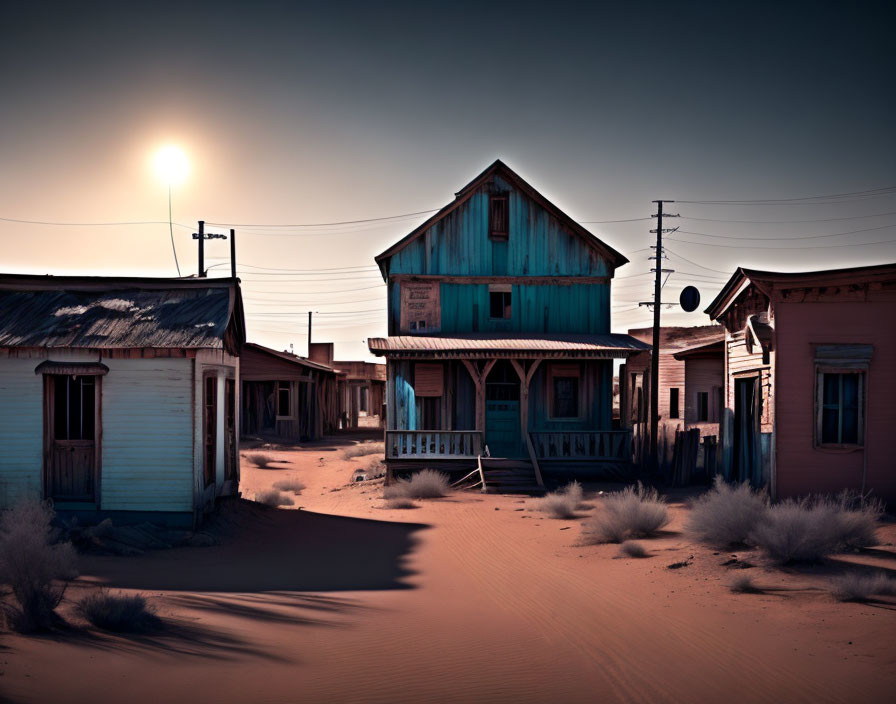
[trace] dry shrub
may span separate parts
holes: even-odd
[[[413,499],[440,498],[450,492],[449,477],[444,473],[429,469],[424,469],[412,475],[410,479],[398,481],[384,488],[384,499],[391,499],[404,498]]]
[[[882,504],[878,501],[865,501],[854,495],[845,493],[837,497],[811,497],[798,500],[789,499],[771,507],[764,518],[751,533],[749,541],[759,547],[773,560],[780,563],[801,562],[816,562],[832,554],[851,549],[869,547],[876,544],[876,524],[882,512]]]
[[[413,500],[403,497],[397,497],[386,500],[384,507],[388,509],[410,509],[417,508],[417,504],[415,504]]]
[[[752,489],[748,482],[732,485],[723,481],[721,477],[716,477],[713,488],[697,499],[692,505],[686,527],[686,532],[695,540],[716,547],[723,548],[745,543],[751,533],[768,511],[768,500],[762,491]]]
[[[277,461],[269,455],[261,453],[254,453],[252,454],[246,455],[246,459],[257,467],[260,468],[265,469],[274,462]]]
[[[10,624],[22,633],[50,628],[55,618],[55,609],[61,601],[65,590],[65,584],[57,581],[70,579],[76,576],[76,553],[70,542],[57,542],[52,523],[55,514],[49,504],[35,500],[24,500],[0,516],[0,580],[10,585],[19,608],[9,607]]]
[[[343,459],[351,459],[376,454],[384,455],[385,451],[385,442],[363,442],[345,448],[342,453]]]
[[[296,479],[288,479],[273,483],[273,487],[278,490],[286,492],[291,492],[295,494],[301,493],[306,487],[303,483]]]
[[[870,574],[862,574],[858,572],[851,572],[831,579],[831,594],[837,601],[868,601],[872,596],[896,594],[896,581],[881,572]]]
[[[740,574],[733,578],[729,584],[729,588],[732,592],[739,593],[760,593],[762,590],[754,582],[752,577],[747,574]]]
[[[641,543],[631,540],[627,540],[622,542],[619,550],[622,555],[633,558],[645,558],[649,556],[649,554]]]
[[[548,494],[536,500],[535,508],[546,513],[552,518],[561,519],[573,519],[577,517],[576,510],[582,503],[583,493],[582,486],[578,482],[574,481],[557,491]]]
[[[277,489],[270,489],[255,494],[255,501],[262,504],[275,508],[279,506],[290,506],[294,504],[293,499]]]
[[[619,492],[614,492],[605,496],[602,508],[586,522],[583,532],[583,539],[589,543],[621,542],[630,538],[652,536],[669,523],[670,519],[667,507],[654,488],[644,488],[639,481],[637,486],[630,486]]]
[[[84,618],[99,628],[110,631],[126,633],[144,632],[158,628],[162,621],[155,615],[155,611],[142,595],[113,594],[105,589],[101,589],[83,598],[78,604],[78,610]]]

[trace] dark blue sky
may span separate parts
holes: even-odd
[[[147,155],[165,141],[180,144],[191,159],[191,177],[174,195],[175,219],[190,226],[197,218],[232,223],[316,223],[389,215],[437,207],[498,156],[579,221],[646,217],[655,197],[690,200],[782,198],[848,192],[896,185],[896,59],[893,2],[791,3],[485,3],[205,3],[81,3],[3,2],[0,48],[0,216],[21,219],[95,222],[166,219],[167,195],[147,169]],[[72,228],[0,224],[2,242],[18,244],[4,267],[12,270],[172,273],[167,226]],[[708,269],[676,260],[675,268],[717,278],[737,264],[785,268],[824,267],[896,259],[896,244],[820,248],[894,239],[893,228],[793,243],[799,249],[768,251],[777,243],[682,236],[674,251]],[[322,230],[292,229],[275,238],[247,228],[240,245],[243,262],[272,267],[361,266],[417,223],[412,219],[385,225]],[[679,206],[682,215],[719,219],[808,220],[896,211],[896,196],[808,206]],[[871,219],[768,225],[689,221],[681,230],[731,237],[783,238],[844,232],[896,223],[896,216]],[[620,276],[642,272],[650,222],[591,225],[593,231],[633,259]],[[277,291],[287,290],[297,303],[280,313],[326,304],[308,282],[273,285],[258,277],[258,302],[276,302]],[[645,317],[629,305],[648,294],[637,279],[616,288],[617,327],[639,324]],[[326,282],[346,300],[343,310],[375,308],[379,291],[350,292],[375,279]],[[287,314],[256,330],[273,344],[302,343]],[[381,319],[373,315],[331,332],[335,340],[380,332]],[[177,233],[180,257],[193,267],[192,243],[185,227]],[[669,289],[687,282],[677,273]]]

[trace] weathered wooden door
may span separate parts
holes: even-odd
[[[101,383],[101,376],[45,375],[45,443],[44,484],[46,497],[59,502],[96,502],[98,478],[99,436],[99,387]]]
[[[518,376],[508,362],[502,360],[494,366],[486,380],[486,396],[485,441],[491,457],[503,457],[516,458],[524,456],[521,434],[520,409],[520,384]]]
[[[758,455],[758,377],[735,379],[734,438],[733,448],[734,456],[734,480],[740,482],[747,480],[753,482]]]

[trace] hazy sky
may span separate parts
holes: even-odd
[[[384,290],[371,259],[426,216],[356,225],[301,227],[437,209],[498,156],[574,218],[583,221],[642,218],[652,213],[651,199],[750,200],[826,195],[896,186],[896,50],[893,3],[790,3],[336,2],[94,3],[3,2],[0,20],[0,218],[77,223],[166,221],[162,224],[115,226],[48,226],[0,221],[1,269],[12,272],[175,275],[167,222],[167,189],[151,168],[151,155],[165,143],[179,144],[191,161],[190,177],[173,191],[176,249],[185,274],[196,271],[195,245],[190,235],[198,219],[236,226],[251,340],[305,353],[306,310],[317,311],[314,338],[336,340],[338,358],[367,357],[365,337],[385,334]],[[840,202],[735,205],[675,204],[682,232],[671,236],[669,300],[687,283],[698,283],[706,303],[735,265],[802,270],[896,260],[896,194]],[[631,258],[614,285],[614,329],[649,324],[648,313],[635,307],[650,294],[646,248],[651,221],[587,224],[591,231]],[[668,322],[703,325],[706,315],[670,313]],[[215,241],[206,246],[211,264],[224,260],[228,245]],[[730,220],[818,220],[822,222],[735,223]]]

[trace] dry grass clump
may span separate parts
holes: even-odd
[[[345,448],[342,453],[343,459],[351,459],[376,454],[384,455],[385,451],[385,442],[363,442]]]
[[[270,489],[255,494],[255,501],[262,504],[275,508],[281,506],[290,506],[294,504],[293,499],[277,489]]]
[[[55,514],[49,504],[35,500],[24,500],[0,516],[0,580],[10,586],[19,608],[7,607],[10,625],[23,633],[50,628],[55,619],[55,609],[62,600],[66,585],[58,582],[76,577],[76,554],[71,542],[58,542],[52,523]]]
[[[296,479],[288,479],[273,483],[273,487],[278,490],[286,492],[291,492],[295,494],[301,493],[306,487],[303,483]]]
[[[583,539],[589,543],[621,542],[630,538],[652,536],[669,523],[670,519],[667,507],[654,488],[644,488],[639,481],[637,486],[630,486],[621,491],[608,494],[602,502],[603,506],[586,523],[583,532]]]
[[[872,596],[887,595],[896,595],[896,580],[892,579],[882,572],[877,572],[873,574],[862,574],[858,572],[851,572],[831,579],[831,594],[838,601],[855,601],[860,602],[870,600]]]
[[[551,518],[562,519],[573,519],[577,517],[576,511],[582,503],[583,493],[582,486],[578,482],[574,481],[560,489],[536,500],[535,508],[548,514]]]
[[[882,502],[864,500],[860,497],[844,493],[838,497],[812,497],[799,500],[789,499],[771,507],[764,518],[752,531],[748,540],[760,548],[773,560],[780,563],[801,562],[816,562],[832,554],[852,549],[868,547],[876,544],[876,524],[882,512]]]
[[[756,585],[751,576],[747,574],[741,574],[734,577],[729,584],[729,588],[732,592],[739,593],[761,593],[762,589]]]
[[[78,611],[91,623],[99,628],[110,631],[126,633],[144,632],[158,628],[162,621],[157,617],[153,608],[142,595],[113,594],[105,589],[101,589],[83,598],[78,604]]]
[[[695,540],[719,548],[724,548],[745,543],[753,530],[765,516],[768,509],[768,498],[762,491],[752,489],[747,481],[738,485],[727,484],[722,478],[717,476],[713,488],[694,501],[684,530]]]
[[[384,488],[384,498],[388,500],[400,498],[416,499],[437,498],[442,497],[450,492],[449,477],[444,473],[429,469],[424,469],[414,474],[407,480],[402,479]]]
[[[411,499],[404,497],[397,497],[386,500],[384,507],[388,509],[410,509],[417,508],[417,504]]]
[[[246,455],[246,459],[257,467],[264,469],[268,468],[272,463],[276,461],[272,456],[262,453],[255,453]]]
[[[620,544],[620,548],[619,551],[622,555],[633,558],[645,558],[649,556],[649,554],[641,543],[631,540],[626,540]]]

